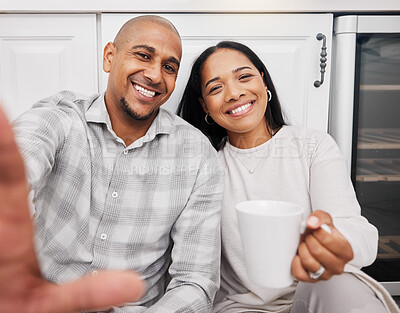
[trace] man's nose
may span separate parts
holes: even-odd
[[[150,81],[155,84],[160,82],[162,78],[162,70],[161,66],[156,65],[152,65],[145,69],[144,74],[145,77]]]

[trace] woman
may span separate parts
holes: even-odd
[[[370,279],[357,269],[372,263],[376,256],[378,234],[376,228],[360,215],[360,209],[346,171],[345,162],[332,138],[324,132],[286,125],[276,91],[266,67],[253,51],[240,43],[225,41],[205,50],[194,63],[184,94],[177,113],[204,133],[218,151],[226,170],[225,192],[222,210],[222,247],[221,288],[215,299],[214,312],[347,312],[357,308],[362,312],[388,312],[370,287],[374,287],[382,301],[385,296],[390,306],[394,305],[386,291],[379,292],[381,286],[372,280],[367,284],[360,281]],[[292,264],[292,273],[301,283],[282,289],[267,289],[256,285],[249,280],[244,265],[243,255],[234,207],[239,201],[264,199],[288,201],[302,206],[310,216],[307,220],[307,230]]]

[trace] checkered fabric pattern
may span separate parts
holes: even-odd
[[[146,294],[139,302],[129,304],[122,308],[114,308],[114,312],[146,312],[151,305],[150,312],[211,312],[212,300],[219,286],[220,232],[220,205],[223,187],[223,172],[216,153],[201,133],[175,115],[161,109],[145,136],[126,147],[123,141],[114,134],[104,101],[104,94],[88,97],[65,91],[38,102],[28,111],[14,121],[14,128],[21,152],[25,160],[29,183],[34,193],[36,245],[42,272],[45,278],[56,283],[66,282],[103,269],[131,269],[137,271],[146,281]]]

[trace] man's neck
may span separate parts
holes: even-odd
[[[115,133],[118,137],[122,139],[127,147],[137,140],[145,135],[156,117],[158,113],[158,111],[154,113],[151,117],[145,120],[136,120],[125,113],[121,111],[117,111],[110,108],[106,105],[107,110],[110,118],[112,128]]]
[[[136,121],[132,119],[128,123],[117,118],[113,118],[110,116],[112,128],[116,135],[123,140],[126,146],[130,145],[137,140],[145,135],[150,127],[156,115],[153,117],[145,121]]]

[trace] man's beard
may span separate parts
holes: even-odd
[[[147,120],[151,117],[152,117],[155,112],[157,109],[152,110],[149,114],[142,116],[133,111],[129,106],[124,97],[123,96],[120,100],[120,105],[124,112],[133,119],[137,121],[143,121]]]

